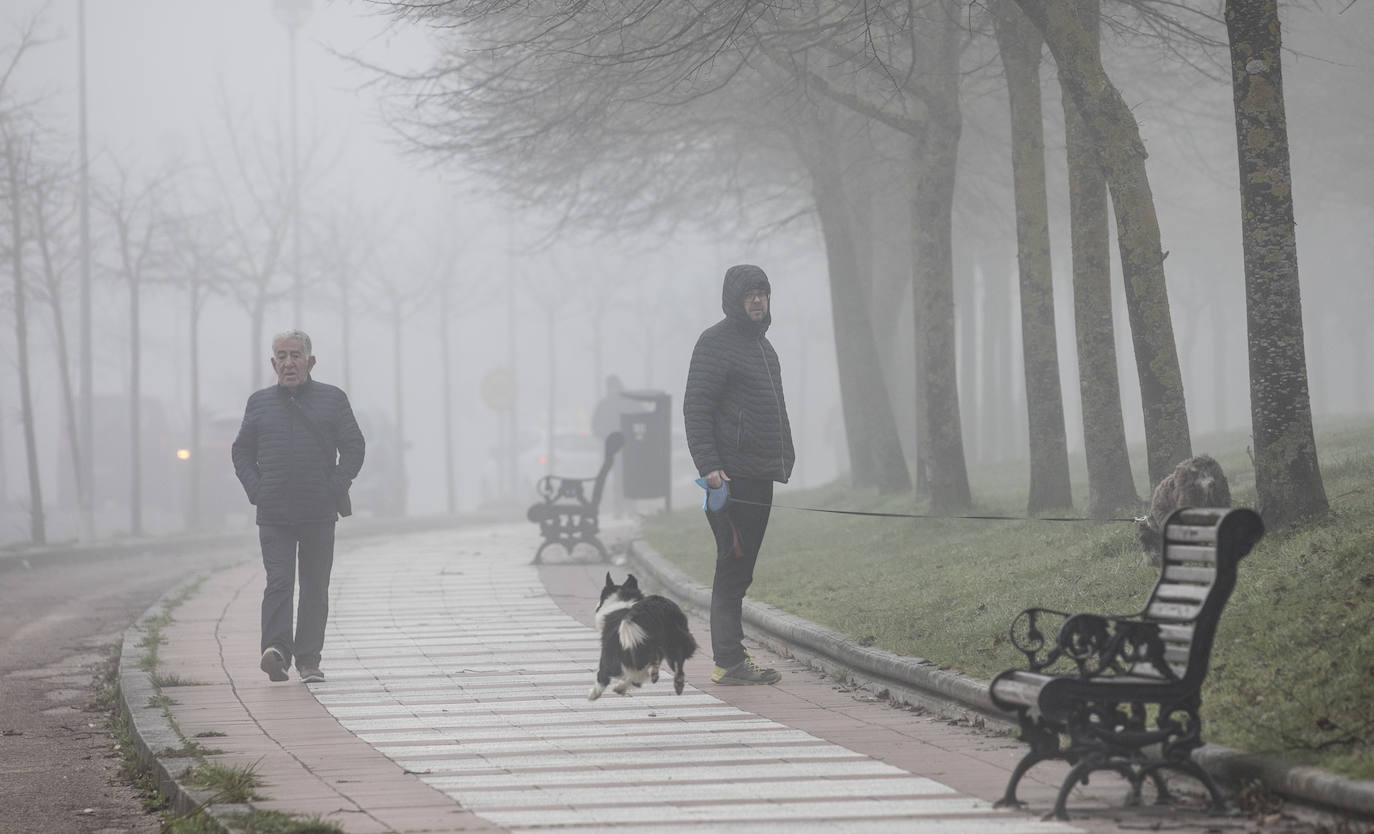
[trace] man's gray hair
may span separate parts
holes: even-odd
[[[297,329],[291,329],[279,333],[274,336],[271,343],[273,355],[275,354],[276,345],[284,340],[295,339],[300,340],[307,356],[313,355],[312,350],[312,343],[308,334],[301,330]]]

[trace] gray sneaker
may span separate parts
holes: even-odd
[[[324,682],[326,679],[324,674],[317,665],[311,666],[298,667],[298,673],[301,681],[305,683],[311,683]]]
[[[287,665],[285,658],[277,648],[269,646],[262,654],[260,662],[260,669],[266,673],[271,681],[279,682],[288,680]]]
[[[770,685],[780,680],[782,674],[774,669],[759,667],[751,657],[747,657],[742,661],[727,669],[719,666],[714,667],[712,681],[717,684],[724,685]]]

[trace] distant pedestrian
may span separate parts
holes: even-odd
[[[608,375],[605,381],[605,394],[595,407],[591,420],[592,432],[603,443],[610,434],[621,430],[621,415],[626,412],[643,410],[641,404],[623,396],[623,385],[618,375]],[[625,505],[624,490],[621,482],[620,473],[624,459],[617,461],[616,465],[608,475],[605,490],[610,499],[612,515],[618,518],[625,516]]]
[[[309,373],[316,363],[308,334],[292,329],[273,338],[271,364],[278,377],[277,384],[250,395],[240,429],[232,447],[233,466],[251,504],[255,505],[266,580],[261,613],[260,667],[272,681],[284,681],[293,659],[302,682],[323,682],[320,661],[328,612],[328,591],[333,558],[335,525],[340,513],[350,514],[348,491],[364,460],[365,442],[345,393],[340,388],[313,380]],[[292,602],[298,569],[301,586],[293,633]]]
[[[721,512],[706,511],[717,549],[710,615],[710,626],[715,666],[711,680],[726,685],[773,684],[781,678],[779,671],[757,666],[743,647],[742,601],[750,584],[770,514],[774,482],[787,483],[795,458],[777,354],[765,335],[771,323],[771,285],[763,270],[753,265],[735,265],[726,272],[722,292],[724,319],[705,330],[696,342],[690,362],[683,403],[684,421],[689,450],[698,471],[713,490],[727,483],[731,499]]]

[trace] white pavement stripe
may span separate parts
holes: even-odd
[[[971,798],[917,799],[774,803],[768,802],[713,805],[673,805],[672,816],[688,820],[707,822],[763,820],[794,820],[937,816],[985,814],[993,810],[988,802]],[[638,823],[663,805],[662,800],[644,796],[644,802],[653,803],[651,811],[644,806],[623,806],[546,810],[487,811],[481,815],[497,824],[509,827],[582,823],[612,824],[626,822]]]
[[[566,752],[623,749],[642,750],[731,744],[812,744],[822,741],[805,731],[779,728],[749,732],[712,734],[708,737],[700,733],[677,736],[666,736],[657,732],[648,737],[641,735],[600,736],[592,738],[580,737],[479,742],[465,740],[442,744],[377,747],[391,757],[409,756],[418,758],[495,753],[508,753],[550,751]]]
[[[789,729],[784,725],[765,719],[705,721],[678,721],[646,718],[643,723],[595,724],[590,725],[580,722],[575,724],[532,727],[501,726],[488,728],[467,728],[446,731],[430,730],[416,732],[364,733],[357,737],[373,745],[404,743],[526,738],[587,738],[617,736],[631,736],[642,739],[650,733],[655,739],[668,736],[694,735],[709,738],[718,733],[772,729]]]
[[[651,750],[644,751],[568,753],[552,752],[536,755],[506,755],[496,754],[447,759],[394,759],[409,771],[416,773],[444,773],[502,769],[574,768],[609,767],[637,765],[651,766],[669,761],[676,764],[697,762],[792,761],[804,759],[848,758],[861,756],[838,745],[822,745],[762,748],[730,747],[701,750],[676,750],[669,753]]]
[[[561,681],[550,684],[529,684],[516,688],[470,685],[470,679],[460,683],[456,680],[450,681],[446,687],[407,687],[393,686],[380,691],[330,694],[322,694],[318,688],[312,689],[320,703],[328,705],[358,705],[382,703],[421,703],[442,698],[459,698],[492,700],[535,696],[573,698],[585,698],[590,686],[587,675],[579,675],[566,682]]]
[[[618,713],[605,712],[595,716],[594,721],[591,716],[566,712],[556,713],[533,713],[521,715],[501,714],[437,715],[432,716],[380,719],[340,719],[340,724],[349,730],[419,729],[470,726],[519,725],[528,726],[575,723],[584,726],[597,722],[620,721],[639,721],[657,716],[650,712]],[[713,706],[675,710],[666,718],[717,717],[753,717],[748,713],[724,704]]]
[[[331,681],[311,687],[313,693],[366,694],[408,692],[448,688],[471,690],[506,687],[516,684],[526,684],[532,688],[584,682],[589,678],[587,672],[552,672],[517,675],[457,675],[447,672],[437,672],[427,677],[379,678],[372,674],[359,672],[356,677],[344,677],[331,669]]]
[[[408,715],[451,714],[473,712],[509,712],[563,710],[580,714],[594,714],[610,710],[630,710],[650,708],[668,709],[719,704],[718,699],[706,694],[676,696],[671,694],[664,696],[643,695],[630,698],[610,698],[595,702],[588,702],[583,693],[579,697],[511,700],[500,699],[408,705],[400,704],[377,704],[361,706],[333,706],[328,710],[337,718],[376,717]]]
[[[795,781],[739,782],[721,782],[678,785],[656,791],[623,791],[601,787],[560,787],[532,786],[523,790],[486,790],[461,787],[444,791],[470,809],[504,809],[567,806],[581,807],[612,802],[637,805],[660,804],[669,797],[674,804],[684,802],[771,801],[803,799],[903,798],[953,794],[954,790],[927,778],[894,776],[880,779],[816,779]]]
[[[527,788],[536,783],[541,786],[568,785],[615,785],[611,790],[621,790],[623,786],[709,781],[713,782],[752,779],[775,779],[844,778],[909,774],[897,767],[871,759],[851,759],[801,762],[755,763],[741,765],[714,765],[709,768],[697,766],[674,766],[626,769],[599,769],[486,774],[440,775],[422,776],[423,781],[439,789],[463,788],[468,789]]]

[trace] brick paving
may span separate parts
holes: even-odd
[[[262,569],[255,561],[214,575],[173,615],[158,670],[201,685],[164,688],[182,735],[215,752],[209,758],[229,764],[254,764],[265,782],[253,807],[326,817],[351,833],[456,831],[675,832],[900,832],[1024,834],[1161,829],[1202,832],[1244,828],[1240,821],[1211,819],[1188,809],[1120,809],[1125,784],[1106,779],[1073,796],[1070,823],[1039,819],[1051,805],[1062,769],[1043,764],[1022,781],[1021,796],[1035,812],[992,808],[1023,748],[1011,739],[890,705],[757,648],[755,658],[784,672],[783,681],[772,687],[712,686],[708,648],[688,663],[688,689],[673,696],[670,675],[627,696],[585,700],[594,675],[598,642],[590,623],[607,565],[528,565],[537,537],[528,525],[473,528],[340,542],[332,582],[330,625],[322,662],[326,683],[270,683],[256,666]],[[693,619],[693,630],[703,648],[710,646],[706,623]]]

